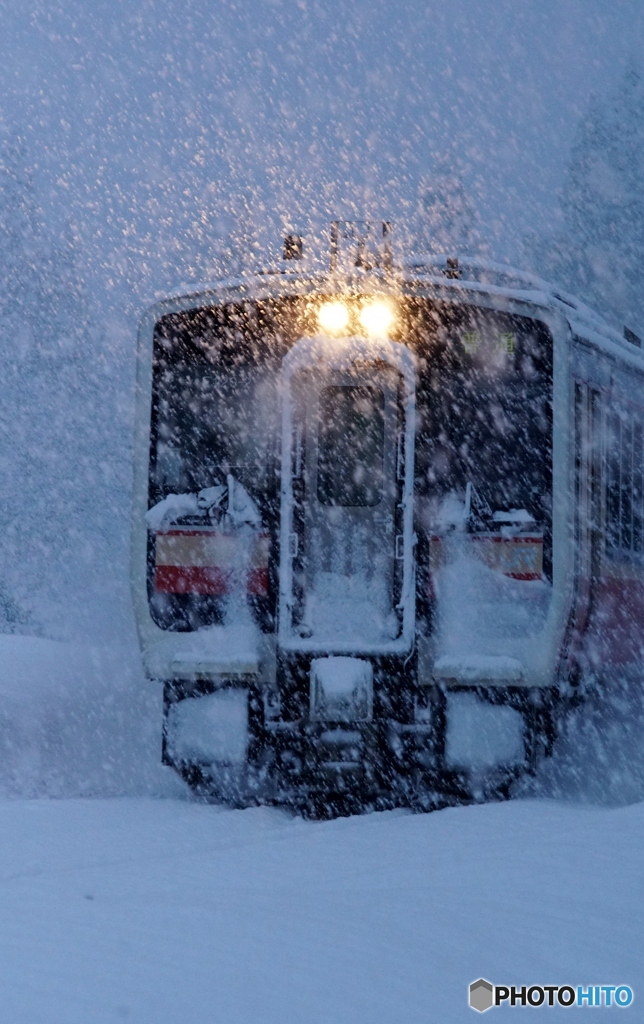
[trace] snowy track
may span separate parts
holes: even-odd
[[[624,1019],[641,1020],[638,1002],[644,1002],[644,941],[642,848],[644,805],[613,810],[577,808],[539,801],[456,809],[423,816],[389,813],[311,825],[274,810],[229,811],[180,800],[117,799],[113,800],[7,801],[0,803],[0,1019],[19,1024],[91,1024],[124,1020],[144,1024],[421,1024],[449,1024],[476,1019],[466,1005],[466,983],[482,975],[496,983],[624,983],[633,986],[637,998]],[[618,1010],[598,1009],[595,1018]]]

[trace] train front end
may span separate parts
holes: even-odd
[[[277,802],[314,814],[407,804],[422,807],[501,793],[548,749],[565,586],[553,571],[553,536],[566,533],[566,510],[553,511],[553,477],[567,472],[565,434],[560,454],[555,451],[553,421],[554,386],[565,387],[565,358],[557,372],[553,336],[565,333],[553,312],[522,299],[466,284],[453,273],[394,270],[376,257],[367,268],[358,256],[342,273],[306,274],[293,262],[285,270],[166,301],[146,315],[140,328],[139,399],[133,545],[134,594],[146,673],[164,684],[163,756],[197,791],[232,803]]]

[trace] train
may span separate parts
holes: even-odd
[[[145,674],[163,685],[163,759],[202,797],[238,806],[273,803],[312,818],[402,806],[419,810],[506,797],[550,755],[565,716],[595,689],[641,673],[644,613],[644,352],[633,330],[618,331],[578,299],[528,273],[489,261],[436,255],[406,256],[393,247],[390,223],[336,222],[331,225],[328,264],[306,262],[306,239],[290,234],[278,266],[169,296],[146,312],[139,325],[131,582]]]

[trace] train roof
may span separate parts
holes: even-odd
[[[528,301],[558,309],[570,320],[574,319],[580,326],[584,325],[601,334],[611,341],[620,345],[636,345],[641,340],[632,332],[627,332],[638,340],[634,343],[613,327],[599,314],[575,296],[534,274],[492,261],[466,257],[458,259],[458,285],[470,288],[477,285],[488,293],[497,293],[524,298]],[[411,256],[404,264],[405,271],[412,275],[439,279],[452,270],[455,261],[446,256],[426,255]]]
[[[425,286],[439,290],[446,298],[463,292],[523,303],[559,312],[568,322],[573,333],[618,359],[643,368],[644,356],[641,339],[627,327],[622,334],[599,314],[575,296],[532,273],[479,257],[455,257],[422,253],[409,256],[386,272],[382,270],[358,272],[349,276],[334,274],[304,260],[286,260],[280,265],[230,278],[179,287],[147,311],[144,321],[183,309],[193,308],[199,302],[241,301],[274,295],[336,289],[340,280],[352,290],[375,283],[384,290],[413,294]]]

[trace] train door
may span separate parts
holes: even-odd
[[[283,490],[283,523],[288,522],[287,551],[282,558],[282,568],[286,570],[288,596],[281,609],[281,634],[290,633],[291,646],[322,651],[385,650],[402,639],[405,623],[405,585],[413,574],[410,565],[412,545],[404,495],[408,482],[405,461],[410,436],[413,456],[413,430],[407,431],[409,390],[399,368],[381,359],[339,358],[330,357],[303,364],[289,376],[287,402],[291,410],[287,432],[288,458],[282,462],[288,478]]]
[[[396,458],[398,425],[397,374],[390,367],[359,372],[309,375],[302,394],[302,408],[305,412],[305,432],[304,487],[307,497],[303,520],[303,585],[302,632],[325,643],[376,642],[397,637],[401,626],[395,610]]]

